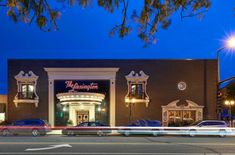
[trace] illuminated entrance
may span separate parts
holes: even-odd
[[[44,68],[48,75],[48,119],[51,126],[56,126],[65,125],[69,122],[71,122],[69,116],[70,118],[70,113],[69,108],[74,106],[74,104],[69,104],[65,105],[59,104],[60,102],[56,95],[60,93],[66,93],[70,92],[65,88],[65,81],[71,81],[77,83],[81,82],[79,86],[75,86],[74,88],[85,88],[82,90],[89,90],[86,92],[100,93],[105,95],[105,99],[103,100],[100,109],[96,103],[95,106],[95,112],[96,118],[100,117],[100,120],[105,120],[106,125],[115,126],[115,91],[116,77],[116,73],[120,68]],[[83,87],[83,82],[86,86],[87,84],[86,82],[90,82],[89,86],[90,84],[94,89],[95,85],[91,85],[91,83],[98,83],[100,88],[96,91],[91,91],[90,86],[86,87]],[[93,113],[89,113],[89,120],[92,120],[91,114]],[[105,87],[104,93],[100,87]],[[76,111],[72,114],[76,115]],[[73,122],[73,126],[77,123]],[[86,107],[89,107],[88,104],[86,104]],[[76,92],[82,92],[80,90]],[[91,109],[93,108],[88,108]]]
[[[71,124],[76,125],[80,124],[81,122],[92,121],[96,121],[102,119],[97,115],[96,114],[96,110],[98,113],[101,109],[102,102],[105,98],[105,95],[100,93],[84,92],[70,92],[66,93],[60,93],[56,95],[57,97],[60,101],[60,104],[64,107],[61,107],[64,112],[68,112],[68,119]]]

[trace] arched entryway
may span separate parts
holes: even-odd
[[[69,120],[72,121],[73,124],[76,125],[80,124],[81,122],[92,121],[96,121],[95,112],[95,110],[98,109],[94,107],[101,105],[101,102],[104,100],[105,96],[105,95],[100,93],[82,92],[69,92],[65,93],[60,93],[56,95],[60,101],[59,105],[60,104],[68,108],[65,109],[69,112]]]
[[[104,80],[108,80],[110,84],[109,87],[110,98],[109,103],[109,123],[107,123],[111,126],[115,126],[115,96],[116,72],[120,69],[118,68],[44,68],[48,75],[48,118],[49,122],[53,127],[55,124],[55,91],[54,93],[55,87],[55,82],[58,80]]]

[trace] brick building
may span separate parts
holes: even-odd
[[[10,121],[27,118],[40,118],[46,120],[53,126],[61,126],[71,122],[75,125],[84,121],[100,121],[108,124],[112,126],[117,125],[125,125],[132,121],[139,119],[143,119],[160,120],[165,127],[173,122],[182,121],[186,121],[191,122],[203,119],[216,119],[216,102],[217,60],[153,60],[149,59],[145,60],[141,59],[137,60],[112,60],[108,59],[100,60],[28,60],[10,59],[8,62],[8,112],[7,119]]]

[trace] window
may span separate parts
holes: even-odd
[[[36,89],[37,82],[38,76],[37,76],[31,71],[27,72],[29,73],[25,73],[22,71],[21,70],[19,74],[15,76],[15,78],[17,81],[17,93],[15,97],[14,102],[17,108],[19,102],[20,103],[31,103],[35,104],[36,107],[38,107],[39,97],[37,96]]]
[[[194,102],[189,100],[185,100],[185,101],[187,104],[177,104],[181,101],[179,100],[174,100],[168,104],[160,107],[162,107],[162,122],[163,126],[174,126],[178,125],[182,126],[182,124],[185,125],[196,121],[203,120],[202,113],[203,115],[203,107],[205,106],[201,106]],[[180,102],[182,103],[182,101]],[[198,121],[197,123],[199,123]],[[179,124],[176,124],[177,123]]]
[[[149,101],[149,96],[148,96],[146,91],[147,79],[150,77],[147,75],[142,71],[138,72],[140,73],[134,73],[136,72],[132,71],[126,76],[125,76],[127,81],[128,87],[128,91],[126,96],[125,97],[125,102],[129,104],[132,103],[146,103],[146,107],[147,107],[150,100]]]
[[[88,126],[88,122],[83,122],[85,123],[82,123],[78,126],[83,126],[87,127]]]
[[[174,110],[168,111],[168,114],[169,122],[173,123],[172,122],[184,121],[187,122],[191,123],[189,122],[194,122],[196,119],[196,112],[192,110],[185,110],[181,109],[183,110]]]
[[[21,91],[22,95],[21,94],[20,98],[25,99],[33,99],[34,97],[34,86],[31,84],[22,84],[21,90],[22,92]]]
[[[95,122],[90,122],[89,126],[97,126]]]
[[[211,125],[220,126],[224,126],[226,124],[222,122],[211,122]]]
[[[16,121],[14,124],[14,125],[19,126],[25,125],[25,122],[23,121]]]
[[[142,99],[144,99],[143,84],[131,84],[131,90],[130,94],[131,98]]]
[[[208,126],[213,125],[213,122],[203,122],[199,125],[202,126]]]

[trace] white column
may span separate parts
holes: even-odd
[[[74,117],[76,117],[74,115],[75,111],[73,106],[71,105],[69,105],[69,120],[72,120],[74,126],[75,124],[76,126],[76,122],[74,121],[76,121]]]
[[[110,126],[115,126],[115,114],[116,116],[115,111],[115,78],[111,78],[113,79],[110,79]]]
[[[167,108],[163,106],[162,107],[162,125],[164,126],[168,126],[168,119],[169,121],[168,114],[168,108]]]
[[[49,92],[48,96],[49,94],[48,99],[48,119],[49,123],[53,128],[54,126],[54,81],[53,79],[49,79],[48,88]]]
[[[88,104],[87,109],[88,111],[89,109],[89,121],[96,121],[95,114],[95,105],[91,105],[89,106]]]

